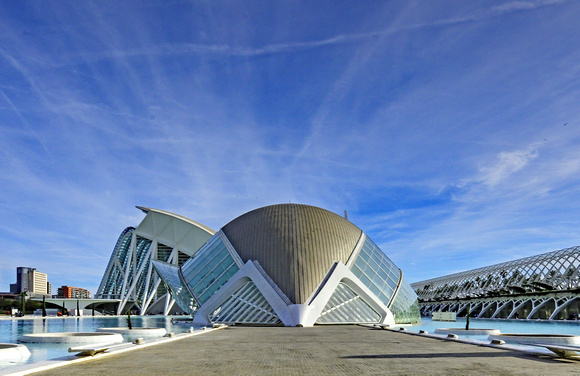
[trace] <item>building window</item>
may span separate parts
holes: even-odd
[[[240,269],[229,251],[217,234],[198,252],[195,257],[183,265],[182,270],[182,274],[185,281],[200,304],[204,303]]]

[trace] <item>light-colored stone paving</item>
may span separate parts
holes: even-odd
[[[533,356],[520,353],[416,336],[400,333],[355,326],[325,326],[310,328],[261,327],[247,327],[237,326],[202,335],[121,354],[113,355],[38,373],[33,375],[154,375],[159,376],[176,375],[414,375],[580,375],[580,361]]]

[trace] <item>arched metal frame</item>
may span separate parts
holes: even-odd
[[[435,311],[445,309],[458,312],[458,316],[465,315],[466,307],[470,307],[472,313],[476,310],[474,317],[521,319],[577,319],[580,314],[580,246],[577,246],[525,258],[427,280],[411,284],[420,299],[422,315],[429,315]],[[458,304],[451,306],[454,302],[463,301],[463,306]]]
[[[580,247],[577,246],[543,254],[472,270],[432,279],[411,284],[418,296],[425,301],[440,299],[452,300],[473,297],[481,297],[488,296],[493,293],[501,294],[533,292],[540,292],[548,290],[569,290],[579,288],[580,284],[579,268],[580,264]]]

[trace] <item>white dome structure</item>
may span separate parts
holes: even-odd
[[[247,213],[228,223],[219,231],[189,260],[180,266],[157,259],[151,262],[182,310],[194,315],[194,323],[206,325],[210,323],[239,323],[296,326],[311,326],[315,324],[371,323],[387,324],[417,322],[420,318],[417,297],[403,277],[403,273],[364,232],[347,220],[329,211],[312,206],[295,204],[281,204],[260,208]]]

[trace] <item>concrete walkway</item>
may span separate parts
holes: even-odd
[[[39,375],[154,375],[159,376],[176,375],[420,375],[580,375],[580,361],[558,359],[547,356],[539,357],[511,351],[482,347],[388,331],[355,326],[325,326],[309,328],[263,327],[237,327],[228,328],[203,335],[133,351],[100,358],[96,356],[93,360],[34,374]]]

